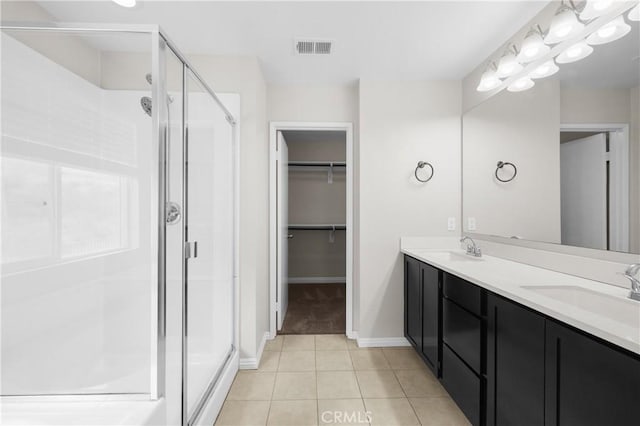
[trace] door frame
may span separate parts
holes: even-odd
[[[630,127],[628,123],[560,123],[560,132],[570,132],[574,131],[581,132],[622,132],[620,149],[616,150],[610,158],[621,166],[619,172],[611,176],[611,179],[615,181],[614,190],[611,194],[614,201],[618,201],[611,204],[612,207],[610,211],[611,218],[611,222],[614,226],[612,237],[621,244],[626,246],[628,251],[630,244],[630,225],[631,217],[630,213],[631,199],[632,195],[630,189],[630,166],[629,161],[623,161],[630,158]],[[619,207],[622,200],[622,208]]]
[[[277,332],[276,309],[277,279],[277,239],[278,235],[277,212],[277,171],[276,167],[277,153],[277,132],[291,130],[322,131],[344,131],[346,135],[346,278],[346,322],[345,333],[348,338],[355,338],[353,327],[353,237],[354,209],[353,148],[353,124],[349,122],[270,122],[269,139],[269,264],[270,268],[269,275],[269,330],[270,338],[274,338]]]

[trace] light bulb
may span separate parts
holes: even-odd
[[[111,0],[115,3],[123,7],[130,8],[135,6],[136,4],[136,0]]]
[[[612,0],[587,0],[585,7],[580,14],[580,18],[583,20],[590,20],[596,18],[605,14],[613,4],[615,2]]]
[[[528,33],[523,42],[519,53],[517,57],[518,61],[522,63],[528,63],[540,58],[550,51],[550,47],[545,44],[540,31],[536,29],[532,29]]]
[[[586,42],[592,45],[598,45],[608,43],[620,39],[630,32],[631,28],[624,20],[623,16],[619,16],[601,27],[593,33],[588,36]]]
[[[547,44],[555,44],[565,40],[584,28],[584,24],[578,21],[575,11],[563,4],[558,10],[552,20],[549,32],[544,41]]]
[[[496,72],[497,77],[503,78],[508,77],[517,73],[521,71],[523,67],[518,61],[517,57],[511,49],[508,49],[499,60],[498,65]]]
[[[531,74],[530,77],[534,79],[538,79],[547,77],[553,75],[559,71],[559,67],[555,63],[553,58],[537,67]]]
[[[480,83],[477,88],[477,91],[484,92],[492,90],[498,87],[502,82],[496,75],[496,73],[491,67],[482,74],[481,78]]]
[[[514,82],[510,85],[508,86],[507,90],[511,92],[519,92],[527,90],[531,88],[535,85],[535,82],[528,77],[522,77]]]
[[[628,15],[628,18],[633,21],[640,21],[640,5],[638,5],[632,9],[631,10]]]
[[[569,47],[556,58],[556,62],[560,64],[572,63],[582,59],[590,55],[594,51],[593,47],[589,46],[585,41],[581,41]]]

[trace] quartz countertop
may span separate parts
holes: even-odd
[[[570,325],[640,355],[640,303],[628,298],[629,290],[607,284],[491,256],[476,258],[466,255],[464,250],[403,248],[401,252],[473,283],[492,292],[519,303],[543,314]]]

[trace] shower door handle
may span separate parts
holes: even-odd
[[[193,258],[197,258],[198,256],[198,243],[199,242],[196,241],[192,242],[186,242],[185,245],[185,258],[188,259]]]

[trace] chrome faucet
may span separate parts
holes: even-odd
[[[635,300],[640,301],[640,281],[636,276],[640,270],[640,263],[636,263],[629,266],[625,272],[624,276],[631,281],[631,290],[628,298]]]
[[[465,236],[459,241],[462,242],[468,240],[472,243],[471,244],[467,244],[466,251],[467,254],[470,255],[477,257],[481,257],[482,255],[481,249],[477,246],[476,242],[470,237],[469,236]]]

